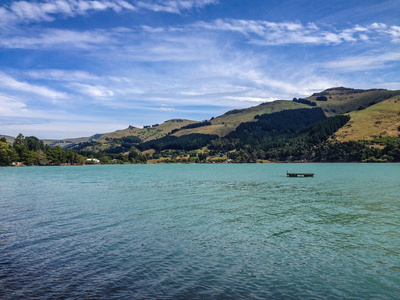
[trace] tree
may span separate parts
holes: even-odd
[[[51,164],[55,165],[59,165],[66,162],[66,158],[65,151],[59,147],[57,145],[56,147],[52,147],[47,151],[46,155],[49,160]]]
[[[20,134],[15,138],[13,145],[19,145],[23,146],[25,141],[25,139],[22,133],[18,133]]]
[[[143,163],[147,162],[147,157],[140,152],[139,150],[134,147],[132,147],[128,155],[128,160],[133,163]]]
[[[19,156],[15,149],[11,146],[6,143],[7,142],[0,141],[0,165],[10,165],[11,163],[19,161]]]

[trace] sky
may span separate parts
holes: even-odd
[[[88,136],[126,128],[130,125],[138,127],[160,123],[175,117],[200,121],[220,115],[231,109],[244,108],[279,99],[289,100],[295,97],[305,97],[328,88],[339,86],[366,89],[375,88],[400,89],[400,0],[151,0],[47,0],[27,1],[0,0],[0,134],[15,136],[21,133],[26,136],[57,139]]]

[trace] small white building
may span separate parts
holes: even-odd
[[[88,163],[91,164],[89,163],[95,164],[100,163],[100,160],[98,159],[92,158],[88,158],[87,160],[86,158],[86,163]]]

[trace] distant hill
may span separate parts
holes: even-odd
[[[5,135],[1,135],[0,133],[0,138],[5,138],[8,144],[9,142],[9,144],[13,143],[15,138],[11,136]]]
[[[400,132],[400,91],[393,91],[382,89],[373,89],[365,90],[340,87],[328,89],[305,98],[295,98],[291,100],[278,100],[243,109],[235,109],[209,120],[197,121],[182,119],[173,119],[160,124],[156,124],[139,128],[131,126],[123,130],[86,137],[61,140],[43,140],[49,146],[59,146],[63,148],[84,151],[102,152],[111,154],[128,153],[132,147],[140,149],[146,153],[151,154],[162,149],[195,149],[198,145],[199,149],[208,146],[215,149],[237,149],[247,146],[262,149],[256,144],[272,147],[286,143],[300,143],[310,142],[305,135],[312,135],[314,140],[320,142],[330,136],[332,141],[342,142],[373,140],[384,137],[398,137]],[[315,126],[298,133],[294,133],[295,124],[280,124],[277,118],[286,117],[285,122],[290,122],[302,115],[309,117],[307,113],[295,114],[295,110],[313,109],[317,108],[328,118],[345,114],[349,116],[344,119],[327,120],[318,125],[308,124]],[[279,130],[279,125],[293,129],[287,131]],[[279,137],[272,132],[280,132],[280,141],[275,140]],[[14,138],[7,136],[7,142],[11,143]],[[273,120],[274,128],[270,125],[266,120]],[[281,115],[276,113],[289,111]],[[271,131],[265,136],[265,130]],[[271,119],[265,116],[272,114]]]

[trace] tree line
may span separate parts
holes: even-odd
[[[26,137],[19,133],[11,146],[7,143],[5,138],[0,139],[0,165],[9,165],[17,163],[21,163],[25,165],[52,165],[69,164],[73,165],[85,163],[85,157],[71,150],[65,150],[58,147],[51,147],[45,144],[37,138],[32,136]]]

